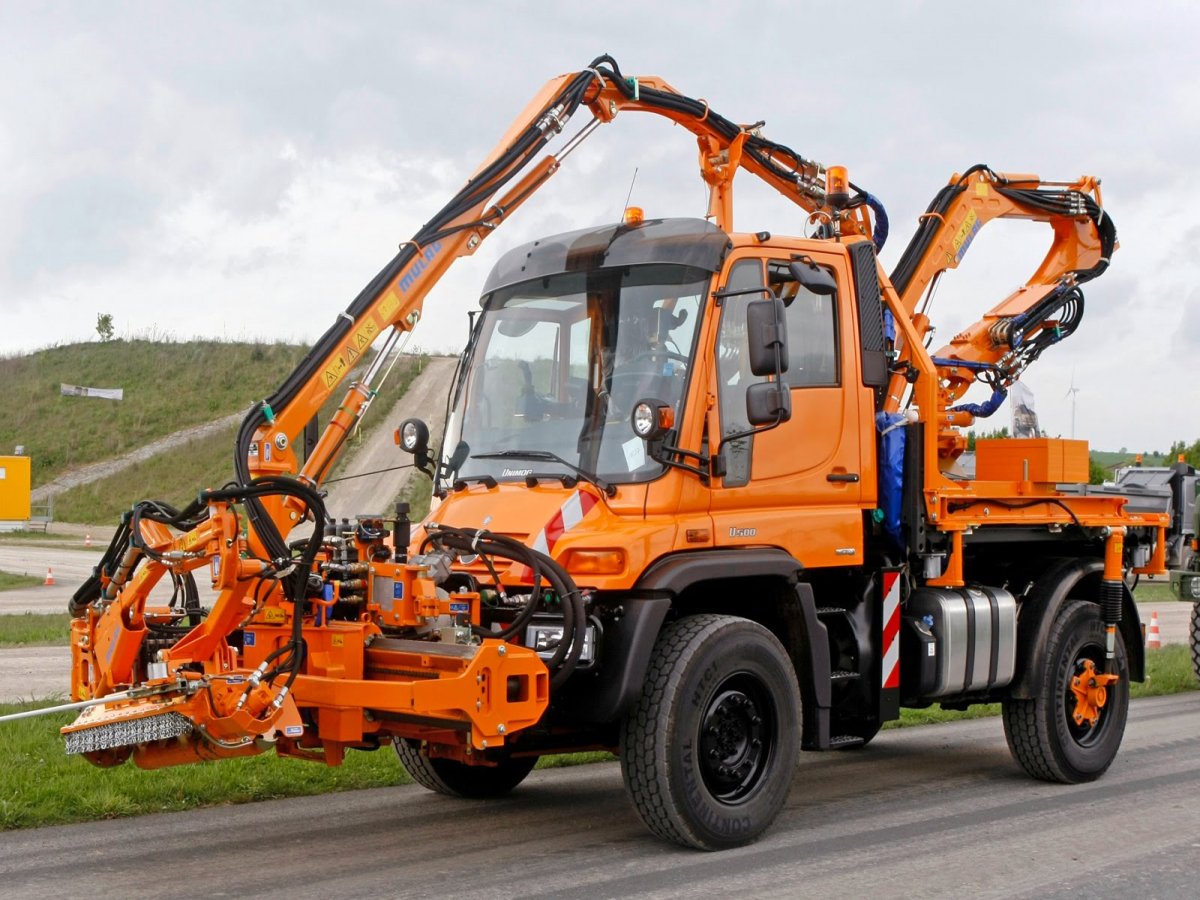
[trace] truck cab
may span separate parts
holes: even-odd
[[[780,547],[810,568],[863,562],[863,514],[876,506],[873,425],[876,389],[882,382],[877,359],[863,360],[861,315],[883,339],[878,288],[863,310],[857,303],[850,248],[829,241],[777,240],[768,235],[728,235],[703,220],[667,219],[571,232],[513,249],[499,261],[485,285],[479,319],[452,392],[439,486],[447,495],[435,518],[457,524],[456,497],[474,484],[540,485],[591,477],[613,491],[605,504],[615,515],[674,534],[665,553],[728,547]],[[772,297],[782,298],[786,349],[780,372],[791,413],[769,429],[749,422],[748,389],[776,378],[752,372],[747,309]],[[631,429],[630,417],[640,401],[654,401],[671,423],[661,436],[646,442]],[[828,273],[836,286],[822,295],[799,283],[788,269],[799,257]],[[642,571],[656,559],[632,547],[631,571]],[[521,451],[550,452],[562,461],[519,459]],[[664,545],[655,539],[653,553],[664,555]]]

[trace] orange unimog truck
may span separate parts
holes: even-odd
[[[652,832],[683,845],[715,850],[754,841],[784,805],[799,752],[861,747],[904,707],[1002,702],[1005,731],[1017,762],[1035,778],[1072,783],[1098,778],[1114,760],[1125,728],[1130,686],[1145,671],[1139,622],[1123,574],[1163,571],[1164,515],[1129,512],[1121,495],[1087,493],[1087,444],[1050,438],[980,441],[971,478],[958,471],[966,426],[995,410],[1027,364],[1079,325],[1083,282],[1103,272],[1117,241],[1094,178],[1059,184],[973,166],[940,190],[890,278],[876,260],[887,226],[881,205],[837,167],[826,168],[763,136],[761,124],[740,127],[656,78],[626,78],[609,56],[548,83],[470,181],[357,297],[276,393],[250,410],[237,437],[234,481],[183,508],[143,500],[125,517],[101,565],[72,601],[72,695],[81,716],[65,729],[67,748],[102,766],[132,760],[146,768],[267,751],[337,765],[346,751],[392,745],[417,782],[448,795],[501,796],[523,780],[541,755],[599,748],[618,752],[631,802]],[[384,358],[419,321],[423,297],[456,258],[472,253],[594,128],[626,111],[654,112],[695,133],[712,200],[706,219],[645,219],[631,208],[620,223],[545,238],[506,253],[489,276],[449,399],[448,425],[436,451],[422,422],[404,421],[396,438],[432,478],[433,509],[420,524],[382,508],[339,523],[325,516],[320,484],[374,394]],[[944,270],[956,267],[980,227],[994,217],[1025,217],[1051,226],[1051,248],[1029,282],[942,349],[930,353],[921,305]],[[798,237],[732,230],[733,177],[743,168],[799,205]],[[381,348],[303,461],[294,452],[306,425],[368,347]],[[582,107],[593,119],[552,156],[541,151]],[[199,602],[194,578],[209,577],[218,594],[209,608]],[[985,403],[959,402],[977,380],[992,390]]]

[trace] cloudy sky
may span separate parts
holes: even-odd
[[[906,2],[841,4],[793,2],[542,3],[461,0],[455,3],[102,3],[0,4],[0,354],[95,338],[96,314],[112,313],[118,335],[312,341],[405,240],[457,189],[544,80],[610,52],[628,74],[657,74],[738,122],[767,121],[766,135],[826,164],[841,163],[889,208],[893,236],[882,257],[890,269],[931,196],[950,174],[974,163],[1056,179],[1098,174],[1122,244],[1107,275],[1087,287],[1087,314],[1072,340],[1050,350],[1027,374],[1046,431],[1071,436],[1071,378],[1078,390],[1076,433],[1102,449],[1166,449],[1172,440],[1200,438],[1200,221],[1194,154],[1200,142],[1200,8],[1188,3]],[[501,251],[539,235],[614,220],[638,169],[632,197],[652,215],[703,215],[705,204],[690,134],[632,113],[599,131],[536,198],[432,293],[413,346],[456,352],[487,269]],[[944,341],[1019,285],[1039,262],[1049,232],[1025,223],[998,223],[981,232],[960,270],[944,280],[931,314]],[[736,224],[742,230],[799,231],[798,211],[743,173],[737,183]]]

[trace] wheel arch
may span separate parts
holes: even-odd
[[[1019,607],[1016,669],[1017,676],[1009,687],[1009,696],[1018,699],[1035,699],[1039,694],[1037,674],[1043,665],[1048,637],[1058,611],[1069,598],[1098,603],[1104,564],[1100,558],[1051,560],[1036,579],[1034,585]],[[1118,626],[1125,643],[1130,679],[1139,682],[1144,680],[1145,656],[1137,607],[1127,586],[1123,585],[1122,618]]]
[[[647,569],[636,588],[670,595],[672,613],[679,616],[713,613],[734,615],[754,621],[771,631],[785,647],[796,671],[802,700],[802,744],[804,749],[828,748],[831,698],[831,670],[828,639],[825,626],[818,620],[812,586],[799,580],[804,566],[784,550],[773,548],[692,551],[664,557]]]

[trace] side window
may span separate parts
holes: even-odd
[[[746,304],[764,295],[748,294],[724,298],[717,344],[717,366],[721,432],[722,436],[746,431],[750,427],[746,418],[746,391],[749,385],[762,379],[752,376],[747,347]],[[750,480],[753,436],[745,436],[725,445],[726,474],[723,481],[726,487],[744,486]],[[725,286],[726,290],[741,290],[762,286],[764,282],[762,263],[756,259],[736,262]]]
[[[789,351],[789,364],[783,380],[791,387],[836,386],[840,384],[840,366],[836,322],[836,295],[817,295],[802,287],[790,277],[787,262],[773,261],[769,263],[769,282],[778,294],[788,302],[786,311]]]

